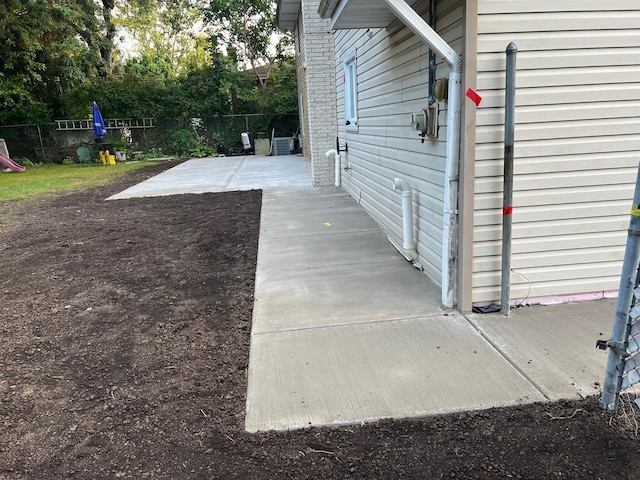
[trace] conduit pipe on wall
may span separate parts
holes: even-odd
[[[413,223],[413,192],[410,186],[405,180],[398,178],[393,178],[393,189],[401,192],[402,213],[403,233],[403,243],[402,247],[405,252],[412,260],[417,258],[417,253],[414,240]]]
[[[325,154],[327,158],[334,156],[335,176],[335,186],[340,188],[341,184],[341,157],[339,153],[336,149],[329,149]]]
[[[460,154],[462,92],[462,58],[403,0],[384,0],[391,11],[415,34],[420,38],[432,49],[441,56],[450,67],[447,116],[447,137],[444,194],[443,223],[442,254],[442,302],[444,306],[453,307],[456,300],[457,268],[457,250],[458,182]]]

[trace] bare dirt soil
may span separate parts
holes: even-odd
[[[27,202],[0,202],[0,479],[339,479],[452,478],[475,479],[521,478],[640,479],[639,442],[624,418],[614,418],[598,409],[596,397],[574,402],[538,404],[409,420],[388,420],[360,426],[249,434],[243,430],[253,291],[261,202],[261,191],[176,196],[104,202],[105,198],[172,165],[168,163],[147,168],[99,188]]]

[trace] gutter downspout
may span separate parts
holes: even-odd
[[[444,59],[450,68],[448,92],[446,159],[444,193],[442,255],[442,304],[447,307],[453,307],[456,300],[457,270],[457,241],[458,227],[457,223],[458,209],[458,190],[460,154],[461,124],[462,94],[462,58],[403,0],[384,0],[390,9],[408,28]]]
[[[339,153],[336,149],[330,149],[324,154],[328,158],[332,156],[334,157],[334,164],[335,186],[340,188],[341,184],[341,170],[340,172],[341,164],[341,157]]]

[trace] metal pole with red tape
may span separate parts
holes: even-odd
[[[513,198],[514,135],[515,113],[515,86],[517,46],[512,42],[507,46],[506,53],[505,105],[504,159],[503,214],[502,243],[501,303],[501,311],[502,315],[508,316],[510,312],[511,262],[511,258]]]

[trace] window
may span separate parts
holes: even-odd
[[[356,55],[354,51],[345,57],[344,62],[344,92],[345,114],[345,124],[348,130],[357,130],[357,85],[356,62]]]

